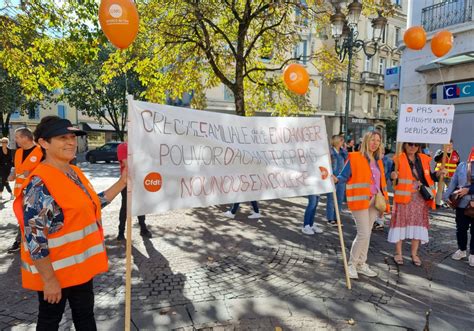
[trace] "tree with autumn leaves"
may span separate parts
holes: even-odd
[[[21,87],[22,95],[29,99],[44,99],[44,90],[62,89],[66,91],[80,91],[86,80],[109,89],[123,89],[121,79],[126,76],[137,80],[141,83],[138,90],[131,91],[140,98],[154,102],[164,103],[167,97],[176,98],[187,92],[193,91],[192,107],[206,108],[205,91],[222,83],[234,94],[236,114],[249,115],[257,111],[269,111],[279,115],[287,115],[314,111],[307,96],[298,96],[288,91],[281,82],[281,70],[287,63],[303,60],[294,56],[293,51],[304,31],[319,32],[328,28],[332,7],[324,0],[298,1],[256,0],[136,0],[140,16],[140,28],[137,40],[127,49],[108,52],[107,58],[102,57],[104,49],[110,49],[97,23],[98,4],[93,0],[66,0],[60,3],[52,0],[33,0],[22,2],[13,15],[0,7],[0,19],[2,34],[0,38],[0,63],[10,77],[15,78]],[[346,70],[346,65],[339,63],[330,45],[312,50],[305,62],[314,66],[325,81],[329,82]],[[125,115],[125,108],[113,115],[103,112],[111,98],[105,97],[91,109],[87,110],[78,101],[84,98],[84,94],[65,93],[61,96],[80,110],[110,123],[119,123],[117,118],[111,120],[110,116]],[[380,1],[364,0],[366,14],[374,13]],[[95,97],[107,96],[103,89],[89,94]],[[391,7],[387,2],[382,7]],[[74,70],[82,73],[74,75]]]

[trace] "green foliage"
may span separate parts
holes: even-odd
[[[111,52],[111,48],[101,48],[97,59],[85,65],[79,63],[71,64],[68,67],[63,78],[66,86],[62,98],[70,105],[78,109],[85,114],[96,119],[101,123],[105,122],[113,126],[119,136],[123,141],[127,117],[127,102],[126,98],[127,92],[137,97],[143,92],[143,88],[134,72],[124,72],[119,76],[112,78],[105,83],[100,79],[102,72],[102,66],[108,59]]]

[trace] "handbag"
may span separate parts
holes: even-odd
[[[419,189],[420,194],[422,195],[423,199],[427,201],[432,200],[435,198],[435,197],[431,189],[428,187],[422,184],[420,184]]]
[[[384,212],[386,209],[386,201],[384,196],[379,190],[375,196],[375,208],[380,212]]]
[[[456,209],[457,208],[459,204],[462,199],[458,194],[451,194],[446,202],[452,209]]]

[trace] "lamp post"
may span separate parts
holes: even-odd
[[[360,15],[362,11],[362,4],[357,0],[352,1],[347,7],[347,16],[341,12],[341,6],[347,1],[335,0],[331,0],[331,3],[335,9],[335,13],[331,17],[331,28],[332,36],[335,41],[335,51],[342,63],[345,60],[347,55],[348,65],[344,121],[340,131],[344,133],[344,137],[347,142],[348,136],[348,123],[349,119],[350,91],[352,62],[354,54],[362,50],[369,59],[377,53],[378,49],[378,45],[383,35],[387,21],[379,11],[378,17],[372,20],[373,36],[372,40],[366,41],[358,39],[358,23]]]

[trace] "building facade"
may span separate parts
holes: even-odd
[[[474,0],[451,0],[447,1],[431,0],[413,0],[410,4],[410,15],[408,21],[409,26],[422,25],[427,33],[427,43],[422,50],[416,51],[405,49],[402,56],[401,87],[401,103],[438,104],[454,104],[455,112],[452,135],[454,142],[454,147],[460,152],[462,159],[466,159],[474,142],[472,131],[474,123]],[[449,30],[454,36],[453,48],[442,58],[435,57],[431,52],[430,41],[439,30]],[[434,151],[442,146],[429,146]]]

